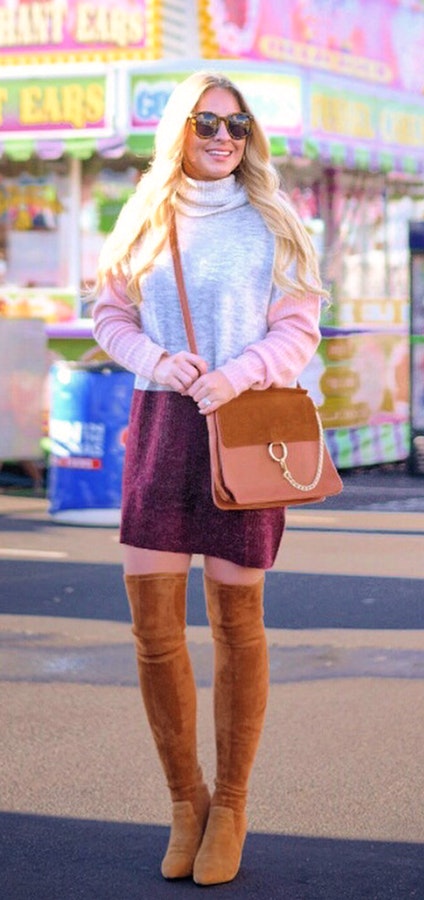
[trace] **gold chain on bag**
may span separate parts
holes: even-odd
[[[268,450],[269,454],[273,460],[279,463],[284,478],[296,489],[300,491],[307,492],[312,490],[317,486],[322,474],[324,455],[324,439],[322,422],[316,408],[315,409],[319,433],[319,444],[317,470],[313,481],[308,484],[302,484],[296,481],[290,471],[286,462],[288,454],[288,450],[287,445],[283,442],[273,442],[268,445]],[[277,455],[274,451],[275,446],[281,447],[281,456]]]

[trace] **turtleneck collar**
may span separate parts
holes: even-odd
[[[207,181],[201,181],[190,178],[183,174],[177,195],[177,210],[188,216],[204,216],[242,206],[248,202],[246,190],[236,179],[234,173],[222,179]]]

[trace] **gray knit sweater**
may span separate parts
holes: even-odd
[[[301,300],[283,295],[272,281],[275,239],[258,212],[249,202],[244,188],[231,176],[218,181],[200,182],[185,177],[177,199],[177,226],[184,277],[199,353],[207,361],[209,371],[218,368],[227,376],[237,394],[250,387],[265,388],[271,384],[288,385],[296,379],[315,351],[319,338],[319,298],[312,294]],[[152,380],[153,370],[165,348],[171,354],[188,347],[169,247],[167,245],[142,283],[143,302],[138,310],[127,301],[123,280],[105,287],[96,302],[93,313],[95,338],[110,356],[136,374],[135,388],[152,390],[165,389]]]

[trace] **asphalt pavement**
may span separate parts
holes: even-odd
[[[344,472],[344,493],[322,504],[289,510],[287,528],[274,570],[267,574],[265,613],[270,652],[271,680],[267,719],[250,787],[249,828],[241,872],[232,884],[201,889],[190,881],[165,882],[158,871],[168,832],[169,802],[140,700],[127,607],[123,586],[117,527],[64,526],[51,519],[47,497],[34,494],[27,485],[9,483],[0,488],[0,674],[2,743],[0,837],[0,900],[125,900],[188,897],[208,890],[213,896],[267,900],[424,900],[424,478],[409,475],[405,463]],[[202,593],[202,559],[194,558],[189,584],[188,637],[198,688],[200,757],[209,783],[213,782],[212,649]]]

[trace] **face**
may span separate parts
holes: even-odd
[[[206,181],[224,178],[231,174],[238,166],[244,154],[246,139],[234,140],[227,131],[225,122],[221,121],[219,129],[216,135],[207,139],[198,138],[188,122],[183,151],[183,168],[187,176],[194,179]],[[241,112],[239,104],[232,92],[223,88],[211,88],[202,95],[193,112],[212,112],[219,116],[226,116],[233,113]]]

